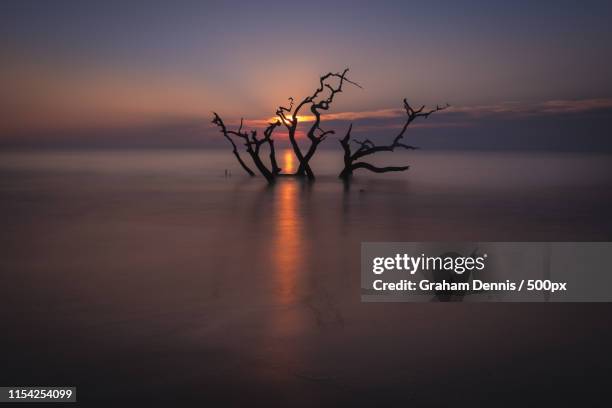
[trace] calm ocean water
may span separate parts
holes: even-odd
[[[449,153],[421,152],[383,156],[383,161],[413,165],[408,172],[380,175],[359,172],[348,188],[336,178],[342,160],[339,152],[321,151],[313,164],[320,178],[313,184],[286,177],[270,188],[262,179],[244,177],[228,151],[88,151],[0,153],[0,205],[3,218],[0,287],[3,330],[0,384],[74,384],[85,401],[107,401],[119,396],[135,402],[168,400],[248,403],[253,396],[286,405],[312,405],[320,401],[364,404],[401,400],[437,405],[453,392],[459,402],[487,403],[504,394],[509,402],[520,402],[520,391],[537,383],[543,400],[562,388],[561,401],[583,401],[587,392],[602,392],[610,355],[607,348],[612,336],[607,320],[612,309],[607,305],[523,305],[361,304],[359,300],[359,246],[362,241],[508,240],[595,241],[612,239],[612,156],[530,153]],[[601,373],[602,384],[576,387],[574,380],[583,372]],[[297,166],[289,153],[280,151],[280,165],[289,170]],[[474,394],[471,390],[486,385],[492,395]]]

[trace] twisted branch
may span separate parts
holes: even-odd
[[[409,150],[417,149],[417,147],[403,143],[402,140],[410,124],[417,118],[427,118],[434,113],[448,108],[450,105],[441,106],[437,105],[434,109],[425,110],[425,104],[417,109],[412,108],[405,98],[403,101],[406,114],[406,120],[402,128],[389,145],[377,145],[369,139],[361,141],[351,140],[359,146],[355,152],[351,151],[350,143],[351,139],[352,123],[345,135],[340,141],[344,151],[344,168],[338,177],[343,178],[347,178],[351,176],[354,170],[362,168],[378,173],[407,170],[410,166],[400,166],[378,167],[365,162],[356,162],[361,158],[378,152],[393,151],[397,148]]]
[[[320,125],[321,121],[321,111],[328,110],[336,94],[342,92],[345,82],[356,86],[362,88],[359,84],[347,78],[348,67],[341,73],[334,73],[330,72],[320,77],[319,86],[311,95],[307,96],[293,109],[294,102],[293,98],[289,98],[289,107],[285,107],[281,106],[277,109],[276,113],[282,123],[287,127],[290,141],[295,154],[300,164],[296,173],[298,175],[307,175],[310,179],[314,179],[314,174],[309,164],[310,159],[313,157],[319,144],[325,140],[328,135],[336,133],[332,130],[323,130]],[[316,119],[306,134],[311,143],[305,155],[296,142],[295,134],[299,120],[298,115],[302,108],[310,103],[310,110]],[[333,78],[337,78],[338,82],[337,86],[329,85],[328,80]],[[325,90],[329,91],[328,97],[317,100]]]
[[[242,159],[238,151],[237,146],[232,137],[233,136],[241,139],[245,147],[253,162],[262,175],[270,182],[274,182],[274,176],[282,170],[278,167],[275,156],[274,143],[272,136],[274,129],[280,125],[279,121],[270,123],[264,131],[264,138],[260,140],[257,136],[257,131],[253,130],[249,133],[243,131],[243,119],[241,119],[239,129],[236,131],[228,129],[221,118],[217,113],[213,112],[213,118],[212,123],[218,126],[223,135],[232,144],[233,153],[242,167],[250,176],[256,175],[246,164]],[[266,142],[270,147],[270,158],[272,171],[268,169],[259,156],[260,148]]]
[[[220,127],[220,130],[226,139],[231,143],[232,147],[232,151],[242,168],[251,176],[255,176],[255,174],[246,164],[242,159],[238,151],[236,143],[233,140],[229,135],[230,133],[225,125],[223,121],[217,113],[213,111],[214,117],[212,123]],[[236,132],[232,132],[233,135]]]

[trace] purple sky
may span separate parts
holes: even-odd
[[[401,123],[401,100],[406,96],[413,105],[449,103],[454,107],[413,129],[413,137],[426,148],[532,148],[572,150],[612,150],[612,143],[607,136],[612,110],[612,5],[609,1],[565,2],[489,1],[420,3],[379,1],[375,2],[150,2],[4,1],[0,7],[1,54],[0,79],[3,90],[0,102],[0,145],[37,147],[124,146],[161,147],[212,146],[221,141],[209,122],[212,109],[234,124],[242,117],[255,124],[273,116],[276,107],[290,96],[301,98],[315,89],[320,73],[351,67],[350,77],[363,85],[365,89],[349,88],[337,98],[327,125],[341,131],[353,120],[357,131],[376,138],[392,134]]]

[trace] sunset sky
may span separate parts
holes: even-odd
[[[0,146],[173,146],[212,146],[221,140],[209,121],[213,109],[233,124],[242,117],[255,123],[271,117],[279,104],[284,104],[289,96],[301,98],[315,89],[320,74],[350,67],[350,77],[365,88],[347,88],[332,107],[329,127],[344,130],[350,120],[356,120],[356,131],[383,136],[401,124],[401,99],[406,97],[414,104],[450,103],[453,108],[415,129],[415,137],[431,147],[528,148],[612,150],[608,135],[612,116],[612,1],[529,1],[415,2],[401,1],[353,2],[210,2],[198,1],[138,2],[109,0],[97,2],[65,1],[3,1],[0,7],[1,57]]]

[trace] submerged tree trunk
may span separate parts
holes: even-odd
[[[272,168],[272,173],[274,176],[278,175],[281,171],[282,169],[278,166],[276,158],[275,149],[273,140],[269,140],[268,142],[270,151],[270,160]]]

